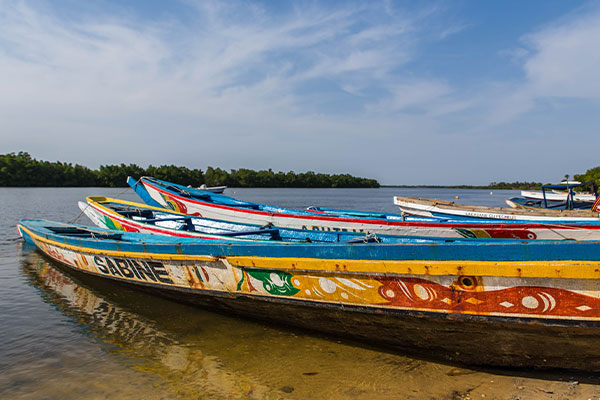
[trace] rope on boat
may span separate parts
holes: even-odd
[[[72,224],[76,222],[84,213],[90,205],[91,204],[87,203],[86,206],[80,213],[77,217],[72,220],[68,221],[68,223]]]
[[[78,216],[72,220],[68,222],[71,223],[71,224],[76,222],[85,212],[90,205],[91,204],[87,203],[85,208],[80,212]],[[126,189],[116,195],[115,194],[115,198],[118,198],[129,190],[133,190],[129,185]],[[139,182],[141,178],[136,181],[136,185]]]
[[[129,190],[133,190],[133,188],[132,187],[128,185],[128,187],[124,190],[116,195],[115,198],[118,198]],[[136,185],[140,182],[141,178],[140,178],[135,182],[135,186]]]

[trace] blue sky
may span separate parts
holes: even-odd
[[[536,180],[550,183],[599,165],[600,87],[600,2],[570,1],[291,1],[60,1],[0,1],[0,152],[27,151],[38,159],[67,161],[90,166],[126,162],[141,165],[177,164],[194,168],[221,167],[346,173],[374,178],[385,184],[486,184],[492,181]]]

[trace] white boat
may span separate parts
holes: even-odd
[[[478,219],[519,220],[528,221],[551,221],[558,224],[567,222],[586,221],[600,221],[600,202],[596,202],[591,210],[558,210],[535,208],[513,208],[491,207],[457,204],[453,202],[433,199],[428,199],[412,197],[405,197],[395,196],[394,202],[404,214],[447,219],[447,218]]]
[[[594,181],[585,182],[575,181],[568,181],[564,180],[558,185],[543,185],[541,191],[521,191],[521,196],[526,199],[531,200],[558,202],[568,202],[593,203],[596,201],[596,185]],[[578,193],[573,190],[578,187],[591,187],[593,192],[594,193]]]
[[[206,191],[213,193],[217,193],[218,194],[223,193],[227,186],[215,186],[209,187],[204,184],[202,184],[198,189]]]
[[[553,191],[549,192],[546,192],[545,196],[547,201],[556,201],[565,202],[568,197],[568,192]],[[521,191],[521,196],[527,199],[536,200],[544,200],[544,193],[541,191],[526,191]],[[595,200],[595,196],[591,193],[577,193],[573,196],[575,201],[584,202],[589,202],[593,203]]]

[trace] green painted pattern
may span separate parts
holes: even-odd
[[[104,222],[108,229],[121,230],[121,227],[116,225],[112,219],[106,216],[102,216],[104,217]]]
[[[269,294],[283,296],[293,296],[301,290],[295,287],[294,287],[291,281],[293,275],[289,273],[275,270],[246,270],[246,273],[252,278],[261,282],[264,288]],[[243,282],[244,278],[238,283],[238,291]]]

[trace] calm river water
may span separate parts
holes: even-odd
[[[138,201],[131,190],[99,188],[56,189],[52,188],[2,188],[0,192],[0,367],[0,399],[75,399],[126,398],[161,399],[181,398],[220,399],[308,399],[312,398],[333,399],[600,399],[600,379],[596,375],[558,371],[534,371],[472,368],[407,357],[395,352],[341,339],[241,319],[151,296],[97,279],[74,275],[43,257],[31,247],[18,240],[15,225],[20,218],[41,218],[72,222],[80,213],[76,203],[89,195],[103,195]],[[414,195],[452,200],[458,195],[461,202],[486,205],[502,205],[504,199],[518,192],[444,189],[228,189],[226,193],[242,199],[297,208],[317,206],[397,212],[391,200],[394,195]],[[77,222],[89,224],[85,216]]]

